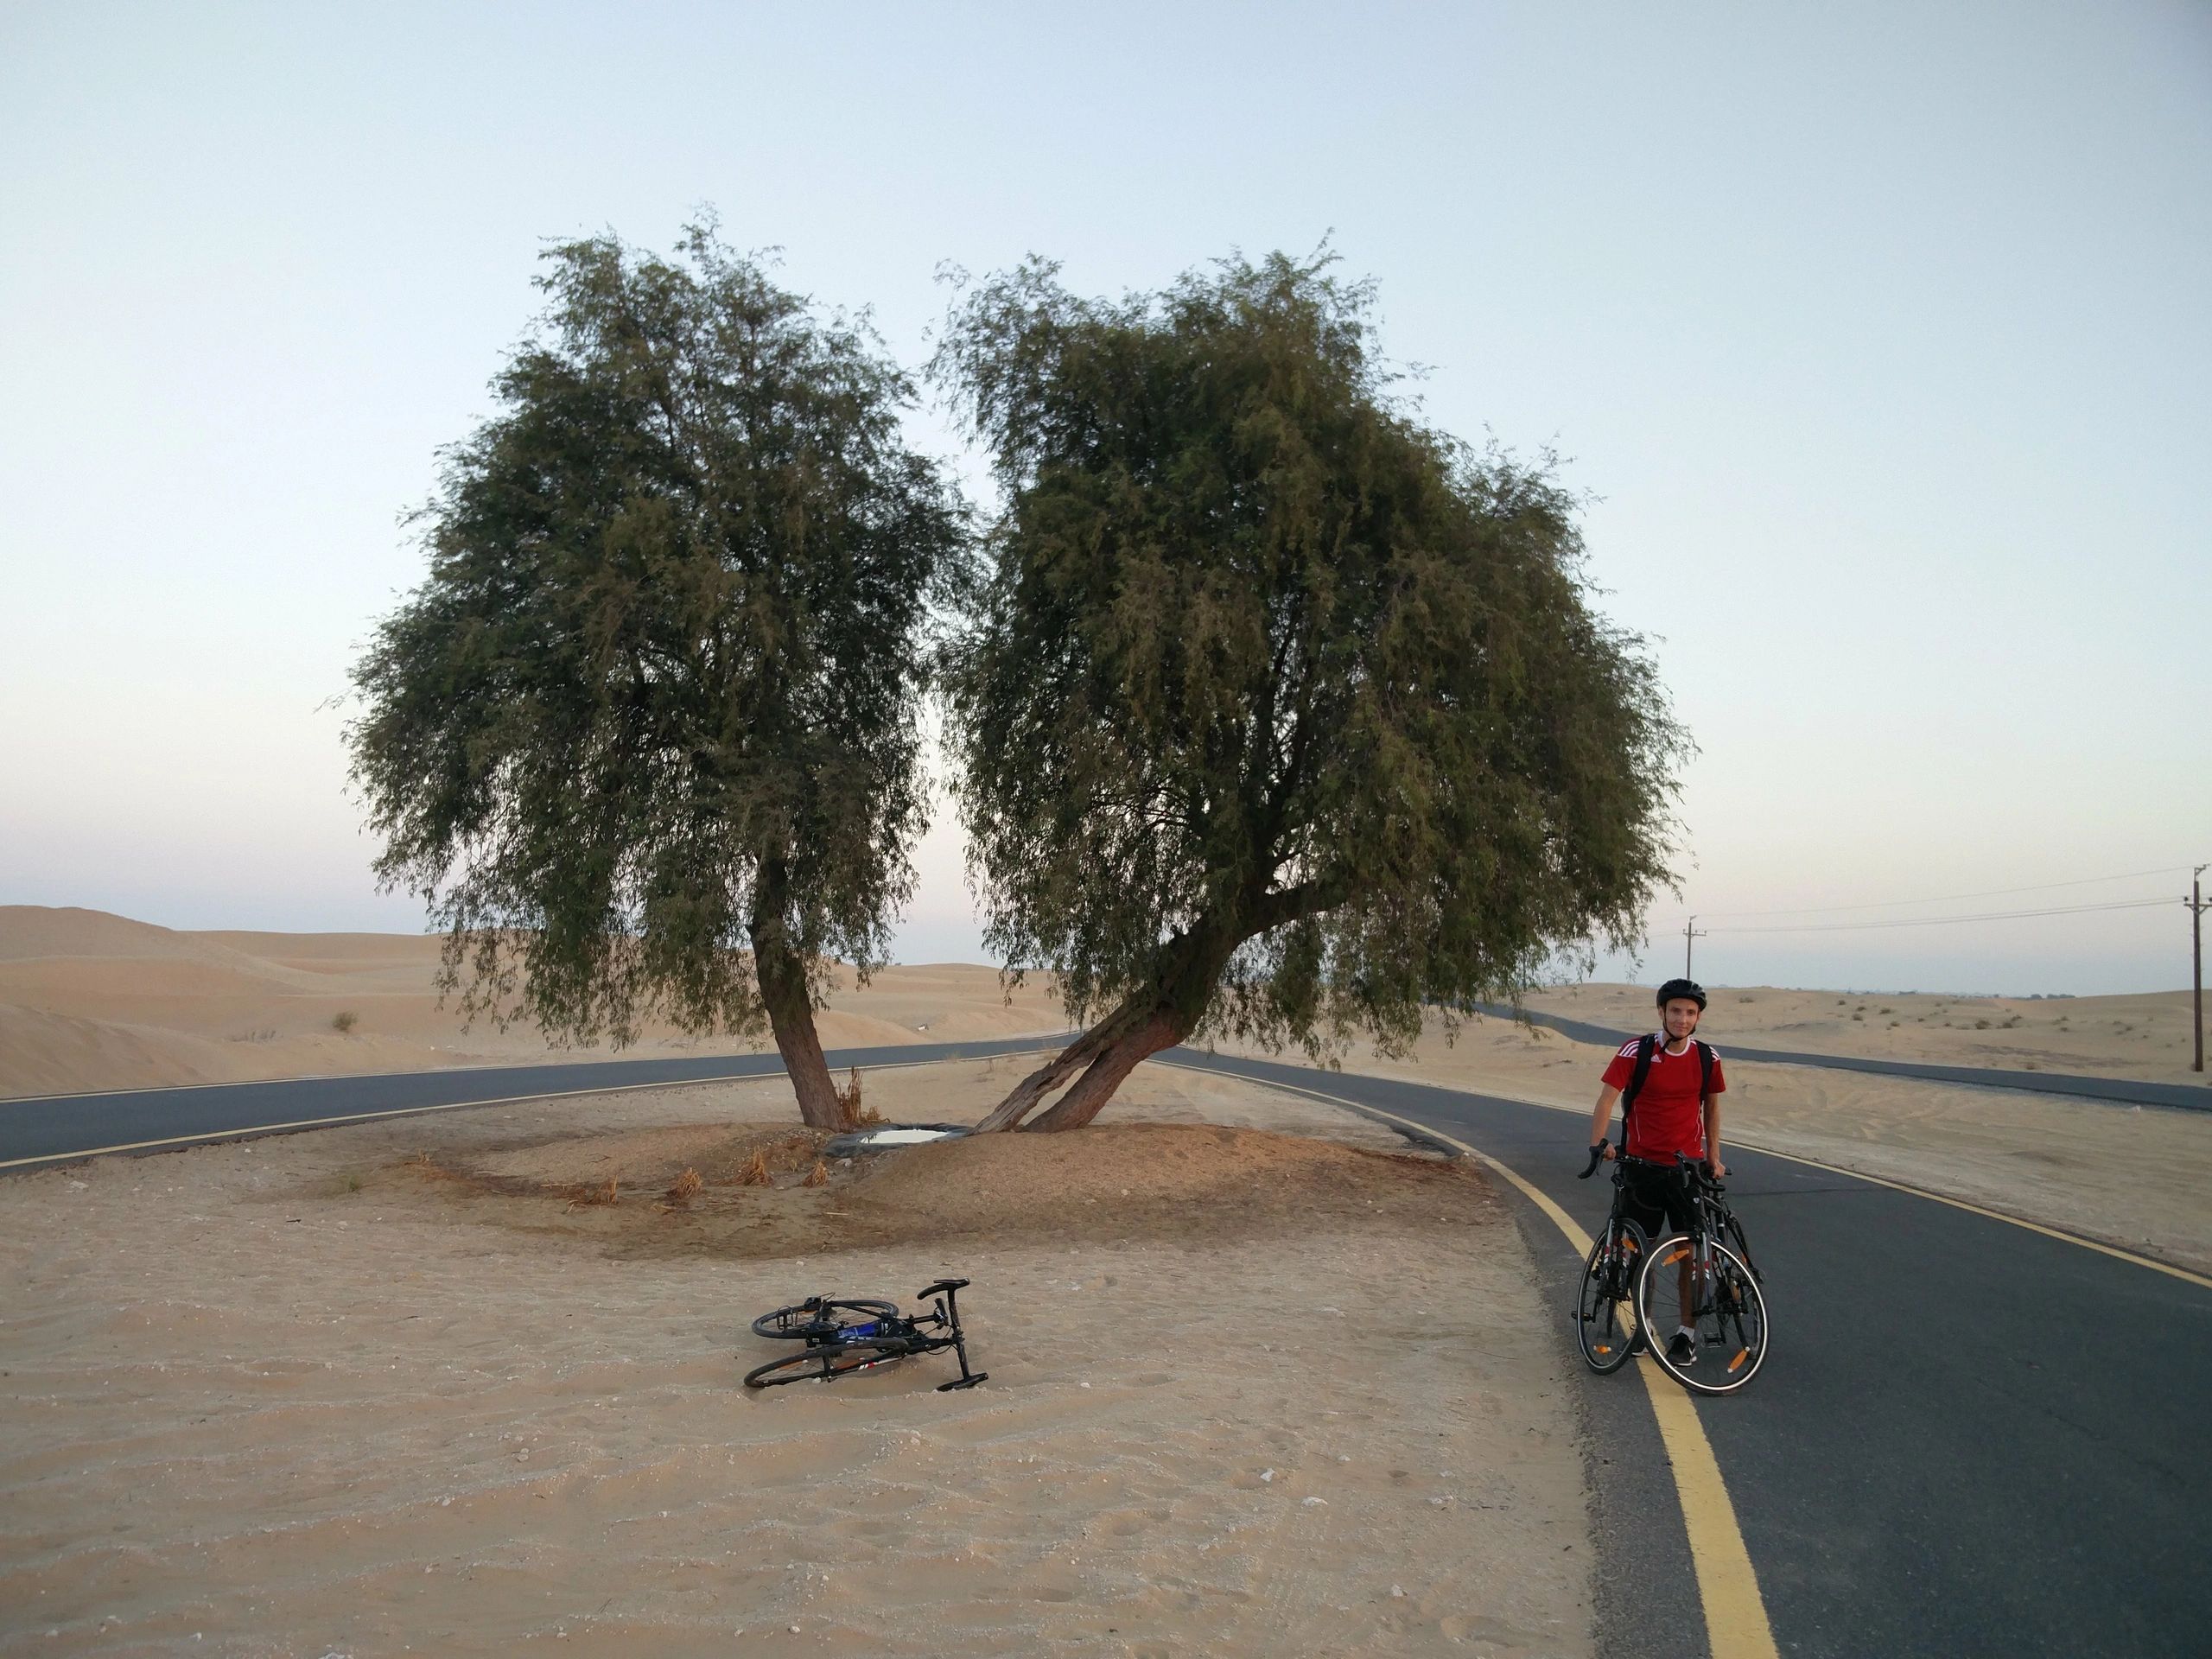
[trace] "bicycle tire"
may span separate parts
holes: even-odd
[[[748,1372],[742,1380],[747,1388],[762,1389],[804,1381],[830,1382],[908,1357],[913,1351],[904,1344],[863,1343],[846,1344],[810,1344],[798,1352],[784,1355]]]
[[[1713,1289],[1708,1294],[1694,1294],[1697,1305],[1688,1320],[1681,1319],[1681,1254],[1691,1247],[1688,1236],[1676,1233],[1650,1247],[1637,1282],[1636,1301],[1640,1327],[1650,1333],[1649,1351],[1665,1374],[1691,1392],[1710,1395],[1731,1394],[1745,1386],[1762,1367],[1769,1348],[1769,1323],[1763,1292],[1746,1263],[1723,1243],[1710,1243]],[[1667,1352],[1673,1334],[1684,1323],[1693,1326],[1696,1344],[1688,1365],[1675,1361]],[[1709,1349],[1717,1364],[1702,1364]]]
[[[877,1320],[899,1319],[899,1311],[895,1303],[882,1300],[859,1298],[852,1299],[823,1299],[777,1309],[753,1319],[751,1328],[755,1335],[772,1339],[801,1339],[812,1343],[835,1338],[842,1330]]]
[[[1633,1306],[1635,1287],[1647,1244],[1640,1226],[1624,1217],[1611,1218],[1587,1256],[1577,1292],[1576,1332],[1579,1347],[1586,1365],[1599,1375],[1611,1375],[1630,1357],[1638,1325]]]

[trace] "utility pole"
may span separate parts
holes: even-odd
[[[1693,965],[1694,938],[1708,936],[1709,931],[1694,929],[1695,918],[1693,914],[1688,919],[1684,931],[1686,940],[1685,977],[1694,979]]]
[[[2204,1052],[2201,932],[2202,916],[2207,906],[2201,895],[2201,876],[2208,866],[2200,864],[2193,870],[2191,895],[2184,903],[2190,908],[2192,918],[2192,970],[2195,1039],[2192,1070],[2199,1073],[2204,1071]]]

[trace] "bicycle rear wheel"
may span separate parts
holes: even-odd
[[[780,1308],[753,1319],[751,1328],[755,1335],[773,1339],[804,1339],[812,1343],[836,1338],[841,1331],[874,1321],[899,1318],[898,1306],[887,1300],[868,1299],[814,1299],[809,1302]]]
[[[1637,1325],[1633,1306],[1634,1290],[1647,1245],[1640,1226],[1623,1217],[1610,1219],[1586,1260],[1577,1293],[1576,1319],[1578,1344],[1586,1364],[1595,1372],[1609,1375],[1625,1363],[1630,1354]]]
[[[1650,1352],[1664,1371],[1686,1389],[1703,1395],[1724,1395],[1744,1387],[1761,1368],[1768,1349],[1768,1314],[1758,1281],[1744,1261],[1724,1244],[1711,1243],[1709,1264],[1702,1274],[1694,1268],[1691,1239],[1677,1233],[1649,1249],[1637,1281],[1636,1302],[1640,1325],[1649,1334]],[[1669,1353],[1675,1333],[1685,1326],[1694,1332],[1692,1350],[1686,1360]]]
[[[861,1343],[809,1346],[801,1351],[779,1357],[747,1373],[743,1380],[746,1387],[760,1389],[800,1382],[829,1382],[907,1357],[911,1351],[902,1344]]]

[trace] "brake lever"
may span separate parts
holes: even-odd
[[[1594,1173],[1610,1143],[1608,1138],[1590,1147],[1588,1161],[1576,1179],[1586,1179]]]

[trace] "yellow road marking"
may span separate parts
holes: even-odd
[[[1777,1659],[1777,1652],[1756,1578],[1721,1473],[1688,1395],[1667,1379],[1647,1354],[1637,1367],[1652,1404],[1676,1484],[1714,1659]],[[1277,1088],[1382,1116],[1456,1147],[1507,1179],[1548,1217],[1579,1255],[1586,1256],[1594,1242],[1557,1203],[1503,1163],[1451,1135],[1380,1108],[1296,1085],[1253,1079]]]

